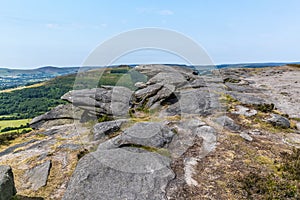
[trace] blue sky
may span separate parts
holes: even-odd
[[[225,63],[254,62],[300,61],[300,1],[296,0],[250,0],[246,1],[234,0],[221,1],[191,0],[187,1],[179,0],[127,0],[111,1],[91,0],[0,0],[0,67],[21,68],[33,68],[47,65],[60,66],[80,66],[92,50],[106,40],[117,34],[134,29],[146,27],[155,27],[175,30],[191,38],[202,46],[216,64]],[[127,58],[121,58],[118,62],[132,62],[136,63],[143,62],[180,62],[177,57],[154,52],[130,54]]]

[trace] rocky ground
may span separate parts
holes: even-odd
[[[144,65],[132,69],[148,77],[147,83],[137,82],[135,92],[121,86],[104,86],[100,88],[71,91],[61,98],[71,103],[59,106],[49,112],[34,119],[30,124],[35,130],[12,141],[7,145],[0,146],[0,164],[11,166],[14,177],[14,183],[17,193],[16,199],[143,199],[296,199],[300,199],[300,150],[300,108],[299,104],[300,82],[300,67],[290,66],[255,69],[233,69],[215,70],[212,75],[200,76],[192,69],[159,65]],[[11,193],[15,191],[12,186]],[[9,173],[7,166],[5,170]]]

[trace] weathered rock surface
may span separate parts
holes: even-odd
[[[139,90],[140,89],[147,87],[147,85],[145,83],[141,82],[136,82],[135,84],[135,88],[136,86]]]
[[[147,84],[155,84],[159,83],[163,85],[173,85],[179,87],[184,85],[188,83],[186,79],[182,74],[173,72],[161,72],[156,75],[147,82]]]
[[[134,94],[134,95],[138,100],[142,100],[142,101],[149,97],[150,97],[156,94],[163,86],[162,84],[152,84],[154,85],[150,85],[145,88],[143,88],[139,90],[137,90]]]
[[[14,178],[12,170],[10,166],[8,166],[0,165],[0,200],[8,200],[12,198],[16,193],[16,189],[14,183]]]
[[[272,114],[271,116],[272,117],[266,120],[274,126],[275,126],[283,128],[288,128],[290,127],[290,123],[288,119],[287,118],[276,114]]]
[[[296,100],[288,100],[298,94],[296,79],[298,72],[279,70],[274,72],[270,69],[268,73],[257,74],[266,69],[239,69],[221,70],[223,77],[215,74],[199,76],[191,69],[158,65],[143,65],[136,68],[139,72],[148,76],[147,83],[136,83],[137,90],[133,92],[123,87],[106,86],[96,89],[72,91],[61,97],[74,105],[65,105],[79,110],[75,117],[56,108],[32,122],[38,128],[32,133],[26,134],[19,140],[14,141],[6,149],[1,147],[0,163],[11,165],[16,171],[15,183],[20,194],[26,196],[38,195],[48,199],[68,199],[200,199],[242,199],[246,197],[262,199],[263,195],[251,196],[242,184],[249,174],[262,172],[266,175],[270,173],[276,176],[271,169],[280,164],[282,153],[291,152],[291,147],[300,147],[300,136],[295,127],[298,105]],[[273,127],[266,125],[264,119],[276,112],[277,105],[289,105],[278,108],[294,108],[291,119],[292,124],[289,129],[281,129],[282,125],[287,126],[287,121],[277,118],[272,124],[278,124]],[[286,75],[295,79],[282,79],[283,87],[274,88],[258,83],[259,77],[267,75],[274,78]],[[51,179],[43,178],[49,169],[48,160],[52,160]],[[90,119],[98,119],[111,120],[93,125],[96,121],[85,123]],[[284,180],[284,184],[294,184],[293,180]],[[274,100],[270,96],[274,91],[278,99]],[[296,80],[296,89],[290,89]],[[223,96],[226,102],[218,102]],[[57,182],[54,178],[52,174],[57,174]],[[70,172],[74,173],[69,181]],[[33,180],[29,181],[30,172]],[[295,188],[288,185],[284,188]],[[62,110],[68,108],[62,105]],[[226,116],[226,110],[231,112]],[[268,82],[263,78],[263,83]],[[281,176],[278,180],[285,179]]]
[[[236,106],[236,111],[231,112],[231,113],[241,115],[245,115],[243,116],[249,117],[253,116],[257,114],[257,111],[254,109],[250,109],[246,107],[239,105]]]
[[[300,123],[296,123],[297,130],[300,130]]]
[[[170,159],[161,155],[147,151],[140,147],[163,147],[172,140],[173,133],[165,127],[158,123],[139,123],[126,130],[119,136],[106,142],[111,145],[100,144],[97,151],[89,154],[80,160],[72,177],[63,199],[140,199],[165,199],[165,189],[169,181],[175,177],[170,167]]]
[[[240,102],[244,104],[253,105],[270,104],[271,104],[271,101],[267,102],[266,98],[262,95],[264,94],[252,93],[241,93],[234,91],[227,91],[229,92],[225,92],[230,95],[234,98],[238,100]]]
[[[80,160],[72,177],[63,199],[165,199],[165,189],[169,181],[175,177],[170,167],[170,159],[157,153],[148,150],[165,147],[170,143],[174,134],[170,129],[160,123],[152,122],[140,122],[125,130],[118,136],[104,143],[100,144],[97,151],[86,156]],[[109,123],[109,129],[111,127]]]
[[[253,82],[251,85],[257,88],[263,89],[264,94],[269,101],[273,103],[280,112],[285,113],[289,115],[289,117],[296,118],[300,118],[300,97],[299,99],[300,93],[300,83],[299,79],[300,75],[300,70],[296,69],[291,69],[287,66],[276,69],[272,68],[268,69],[264,69],[260,72],[246,79]]]
[[[32,143],[36,142],[37,140],[34,139],[26,142],[25,142],[14,145],[8,148],[1,152],[0,153],[0,157],[3,156],[7,155],[8,154],[12,153],[17,149],[25,146]]]
[[[33,168],[29,170],[26,176],[28,177],[28,181],[30,182],[31,186],[32,189],[35,190],[35,191],[44,186],[46,186],[48,177],[50,171],[51,165],[51,161],[47,161],[43,163],[39,165],[38,165]]]
[[[129,145],[131,144],[145,146],[160,148],[164,147],[169,143],[170,143],[174,134],[170,129],[164,126],[160,123],[152,122],[140,122],[142,123],[137,123],[135,124],[131,127],[127,129],[118,137],[117,141],[118,145]]]
[[[216,122],[222,126],[223,126],[228,129],[233,131],[237,131],[240,130],[240,126],[236,124],[234,120],[227,116],[220,116],[222,117],[217,117],[219,118],[215,119]]]
[[[172,95],[175,91],[175,86],[171,85],[167,85],[167,84],[163,86],[156,94],[156,95],[149,98],[147,103],[146,106],[148,108],[149,108],[153,105],[158,102],[160,102],[166,99]]]
[[[243,133],[240,134],[241,137],[247,141],[251,141],[250,142],[254,139],[248,134],[243,132]]]
[[[71,103],[75,106],[87,111],[95,115],[112,115],[118,117],[123,117],[128,115],[128,110],[129,110],[132,91],[127,88],[119,86],[114,87],[108,86],[103,86],[100,88],[94,89],[74,90],[67,93],[60,98],[67,101]]]
[[[60,105],[56,107],[50,111],[44,114],[34,118],[30,123],[30,126],[35,129],[42,128],[40,127],[47,128],[51,128],[49,127],[60,125],[73,123],[75,119],[76,120],[80,120],[83,113],[83,110],[79,109],[75,107],[71,104],[66,104],[68,105]]]
[[[122,149],[107,150],[97,151],[86,156],[79,162],[69,184],[63,199],[66,200],[87,199],[92,200],[123,199],[165,199],[165,189],[168,182],[175,177],[169,167],[170,160],[158,154],[144,151],[140,153],[132,152]]]
[[[219,103],[219,95],[215,93],[211,93],[209,90],[198,88],[200,89],[190,89],[181,91],[177,93],[175,93],[176,97],[176,103],[170,105],[167,109],[167,115],[178,115],[197,114],[201,116],[206,116],[214,111],[215,111],[221,108],[221,106]]]
[[[93,127],[94,140],[98,140],[105,137],[105,136],[109,136],[110,134],[115,132],[119,130],[123,124],[127,122],[127,120],[113,120],[115,121],[110,121],[98,123]]]
[[[149,77],[149,79],[150,79],[158,74],[162,72],[167,73],[179,73],[187,77],[191,76],[195,70],[190,68],[186,68],[182,67],[174,66],[158,65],[140,65],[136,67],[135,70]]]

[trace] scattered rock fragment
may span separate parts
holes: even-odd
[[[263,133],[258,129],[252,129],[254,130],[250,130],[248,133],[248,134],[253,135],[260,135]]]
[[[235,123],[234,120],[227,116],[220,116],[222,117],[217,117],[219,118],[215,119],[215,123],[216,122],[221,125],[228,129],[233,131],[237,131],[240,130],[240,126]]]
[[[247,141],[251,141],[249,142],[253,141],[253,138],[248,134],[243,132],[243,133],[240,134],[241,137]]]
[[[300,122],[297,122],[296,125],[296,129],[299,130],[300,130]]]
[[[46,186],[47,182],[48,176],[50,172],[51,165],[51,161],[47,161],[43,163],[34,167],[27,172],[26,176],[28,177],[28,181],[31,183],[31,188],[35,191],[44,186]]]
[[[232,114],[245,115],[243,116],[249,117],[253,116],[257,114],[257,111],[253,109],[250,109],[246,107],[239,105],[236,106],[237,111],[233,111]]]
[[[288,119],[287,118],[280,115],[275,114],[271,114],[271,118],[267,119],[267,123],[268,122],[274,126],[277,127],[284,128],[288,128],[290,127],[290,123]]]
[[[135,88],[136,86],[139,90],[140,89],[147,87],[146,83],[140,82],[136,82],[135,84]]]

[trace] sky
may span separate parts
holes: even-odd
[[[271,62],[291,62],[300,61],[300,0],[250,0],[246,1],[234,0],[219,1],[215,0],[210,1],[202,0],[152,0],[109,0],[25,0],[0,0],[0,67],[15,68],[34,68],[44,66],[81,66],[89,55],[98,46],[109,39],[121,33],[135,29],[139,29],[147,27],[154,27],[176,31],[190,38],[202,47],[207,53],[215,64],[228,63]],[[145,50],[120,57],[116,62],[121,63],[179,63],[183,61],[177,56],[164,52]]]

